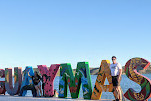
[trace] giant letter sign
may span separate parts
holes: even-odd
[[[103,91],[108,92],[112,92],[113,90],[112,78],[110,69],[109,65],[110,67],[110,61],[108,60],[102,60],[98,75],[96,81],[93,92],[91,98],[91,99],[95,100],[99,100],[101,97]],[[105,82],[106,77],[107,77],[109,84],[110,85],[105,85],[104,86]]]
[[[20,92],[20,96],[25,96],[27,92],[27,90],[31,90],[34,98],[35,96],[36,98],[36,92],[35,87],[34,87],[32,78],[29,76],[34,76],[34,72],[32,67],[31,66],[27,66],[23,72],[23,78]]]
[[[5,68],[5,87],[7,91],[8,94],[13,95],[19,94],[20,89],[22,81],[22,67],[15,67],[14,70],[14,87],[13,87],[12,72],[12,68]]]
[[[131,80],[135,82],[141,86],[141,91],[138,93],[135,92],[132,88],[128,89],[126,93],[124,95],[126,98],[132,101],[143,101],[149,99],[151,96],[151,80],[144,76],[138,73],[136,69],[139,68],[145,69],[149,66],[150,62],[142,58],[133,58],[131,59],[127,62],[125,66],[125,70],[127,77]]]
[[[90,71],[88,62],[79,62],[77,65],[76,74],[75,72],[75,76],[74,78],[73,72],[71,66],[72,65],[68,63],[66,64],[61,64],[60,67],[60,74],[59,89],[59,96],[60,98],[64,98],[67,97],[67,85],[69,85],[69,87],[72,99],[73,98],[77,98],[79,97],[80,87],[80,86],[82,82],[83,95],[84,99],[91,99],[92,90],[91,81]]]
[[[6,91],[5,86],[5,81],[0,81],[0,94],[4,94],[4,96]],[[0,70],[0,78],[4,78],[5,76],[5,70],[1,69]]]
[[[40,72],[43,77],[44,89],[44,96],[48,97],[52,97],[54,94],[54,86],[53,81],[54,83],[54,78],[55,78],[60,65],[58,64],[54,64],[56,65],[51,65],[51,68],[50,66],[49,71],[46,65],[38,65],[38,68]]]

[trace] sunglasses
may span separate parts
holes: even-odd
[[[111,60],[115,60],[117,59],[113,59]]]

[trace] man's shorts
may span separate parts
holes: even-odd
[[[112,76],[112,80],[113,86],[120,86],[120,81],[117,80],[118,76],[119,75],[115,76]]]
[[[41,84],[41,82],[40,82],[36,85],[34,86],[40,86]]]

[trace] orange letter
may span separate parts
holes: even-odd
[[[112,92],[113,90],[112,78],[110,68],[110,61],[108,60],[102,60],[98,75],[96,81],[93,92],[91,98],[91,99],[95,100],[99,100],[101,97],[103,91],[108,92]],[[106,77],[107,77],[109,84],[110,85],[105,85],[104,86],[105,82]]]

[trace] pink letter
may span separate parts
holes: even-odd
[[[46,65],[38,65],[38,68],[43,78],[44,88],[44,96],[51,97],[54,95],[54,86],[53,81],[54,83],[54,78],[55,78],[60,65],[61,64],[53,64],[55,65],[51,65],[49,69],[49,71]]]

